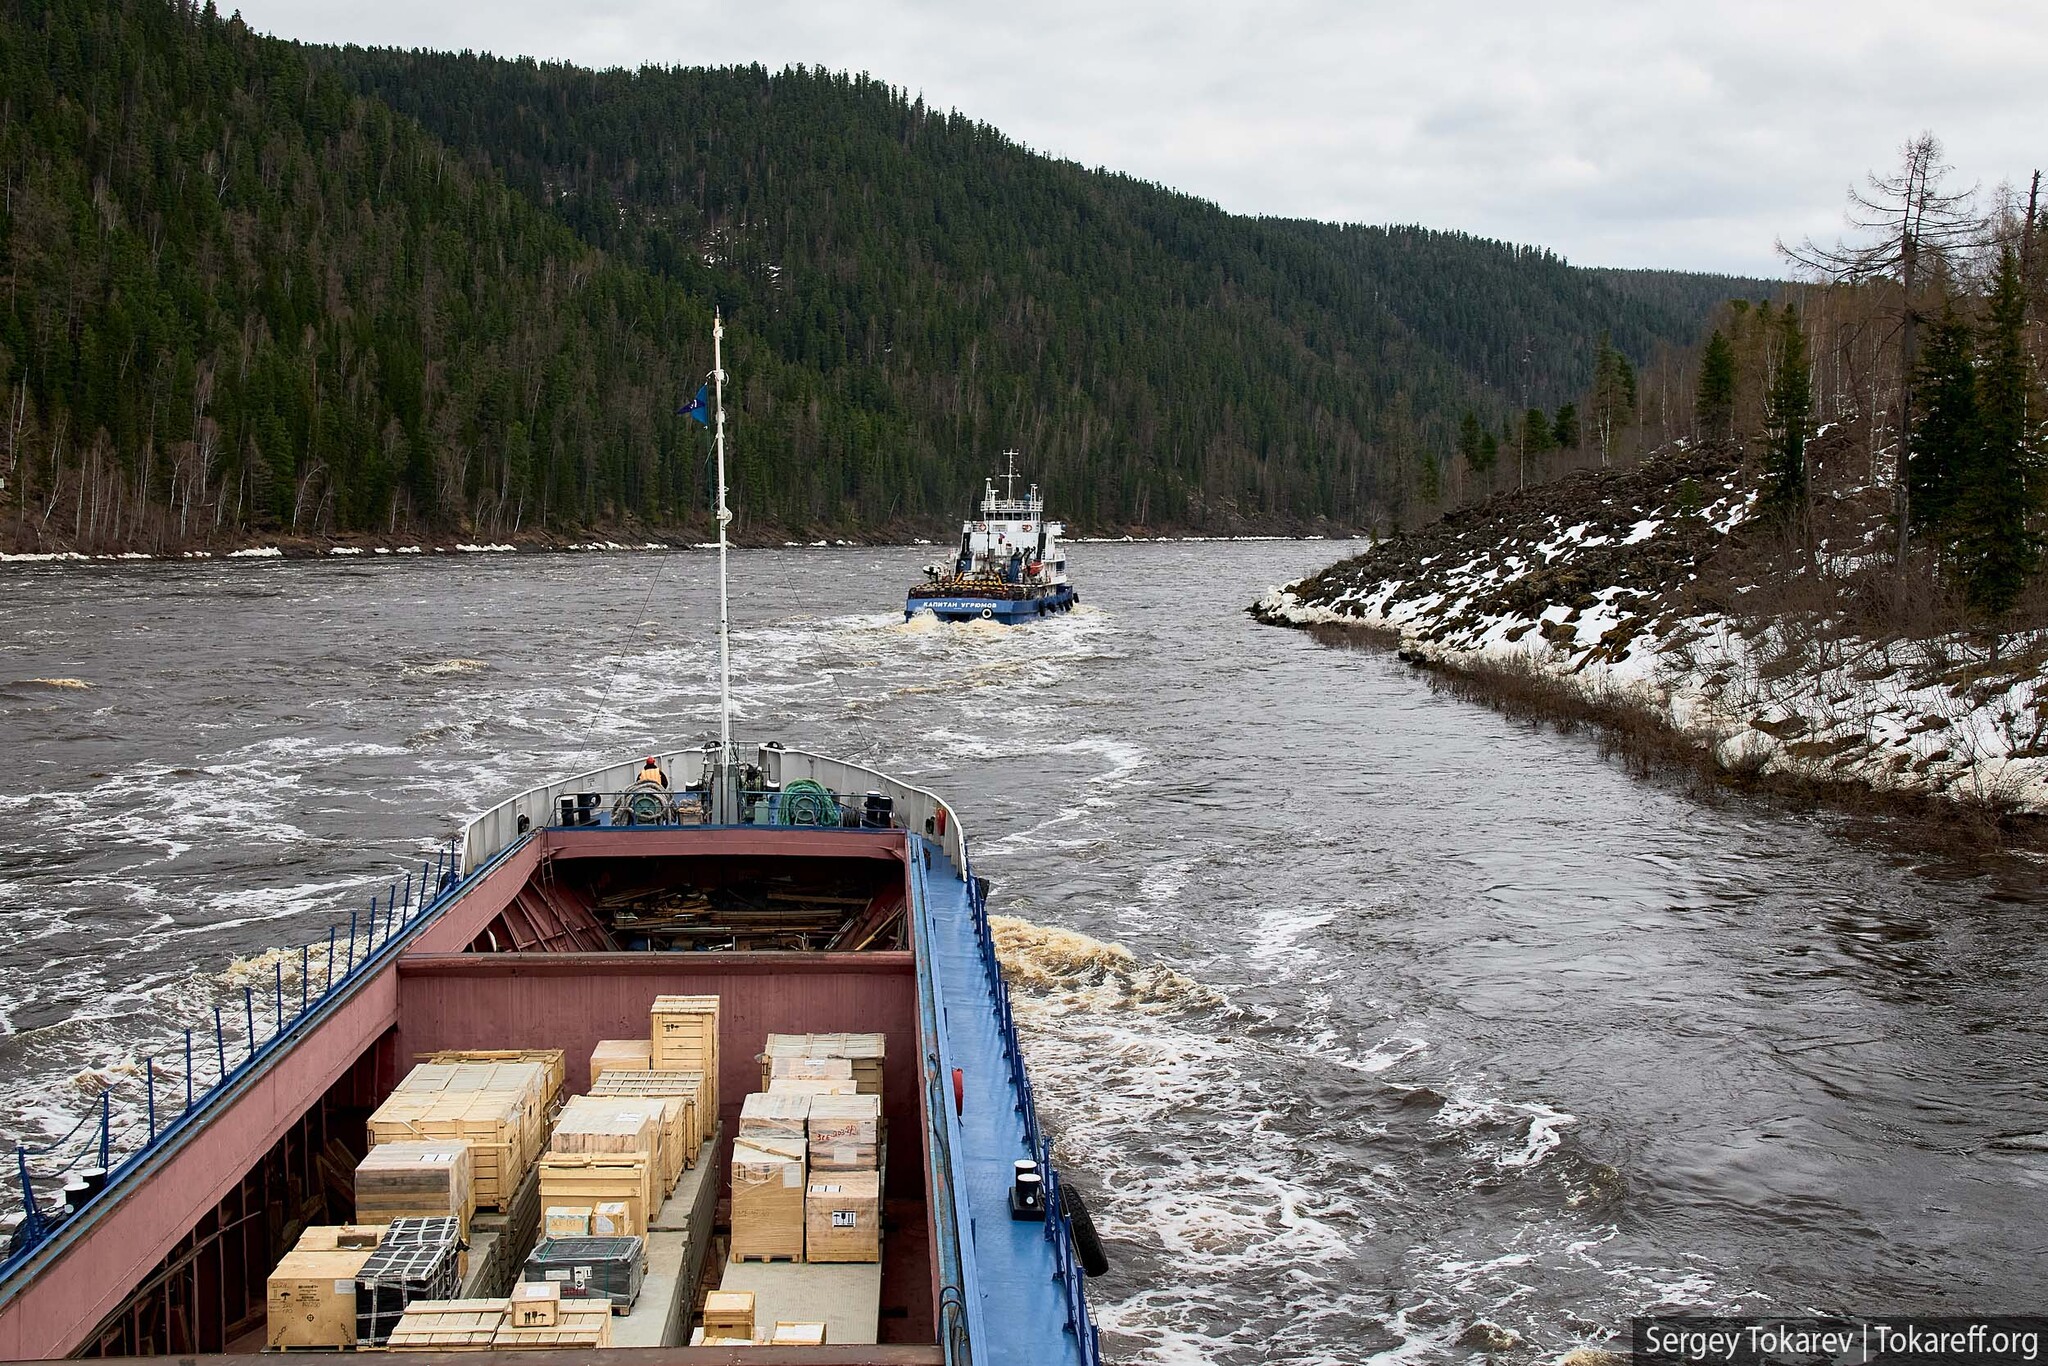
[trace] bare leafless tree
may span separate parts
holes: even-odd
[[[1975,210],[1976,189],[1950,192],[1942,184],[1953,169],[1942,162],[1942,145],[1930,131],[1904,144],[1898,170],[1888,175],[1869,174],[1866,188],[1850,188],[1848,224],[1863,240],[1820,247],[1809,238],[1796,248],[1778,242],[1778,251],[1796,266],[1832,283],[1856,284],[1892,282],[1897,285],[1895,320],[1898,345],[1897,420],[1895,424],[1894,505],[1897,528],[1896,559],[1903,567],[1910,547],[1911,515],[1906,467],[1912,416],[1912,393],[1924,288],[1935,275],[1946,275],[1950,257],[1978,243],[1985,229]],[[1869,416],[1875,430],[1877,413]]]

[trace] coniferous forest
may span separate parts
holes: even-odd
[[[725,310],[735,505],[743,534],[945,534],[1008,446],[1079,529],[1231,532],[1383,527],[1427,509],[1475,428],[1490,442],[1594,438],[1572,400],[1608,392],[1696,336],[1717,305],[1774,286],[1723,277],[1574,268],[1548,252],[1444,232],[1240,217],[1171,190],[1031,153],[992,129],[861,76],[759,68],[608,71],[462,55],[308,47],[253,33],[237,18],[170,0],[8,0],[0,10],[0,478],[0,542],[14,549],[163,550],[264,537],[702,534],[710,522],[705,430],[676,412],[708,371],[711,310]]]

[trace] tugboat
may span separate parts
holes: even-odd
[[[481,812],[427,864],[319,944],[276,956],[275,977],[138,1070],[144,1115],[118,1122],[104,1096],[62,1140],[14,1152],[20,1209],[0,1250],[0,1358],[253,1356],[260,1350],[340,1350],[389,1344],[383,1360],[437,1362],[459,1347],[473,1363],[604,1362],[604,1348],[664,1348],[622,1359],[727,1366],[743,1358],[824,1366],[1100,1366],[1083,1280],[1105,1265],[1078,1193],[1067,1186],[1039,1120],[966,831],[939,794],[863,765],[766,741],[743,749],[731,732],[722,385],[714,324],[720,559],[720,719],[716,738],[541,784]],[[381,1109],[422,1070],[500,1066],[529,1077],[553,1070],[545,1103],[496,1083],[453,1084],[400,1112],[430,1143],[472,1152],[477,1183],[446,1217],[381,1221],[363,1180]],[[849,1081],[806,1083],[870,1106],[883,1141],[749,1138],[755,1101],[794,1104],[769,1077],[780,1039],[832,1059],[823,1040],[868,1040]],[[625,1078],[673,1080],[649,1102],[702,1136],[656,1164],[654,1122],[636,1110],[641,1142],[552,1154],[550,1132],[569,1092],[597,1091],[599,1055],[621,1045],[643,1058]],[[583,1183],[611,1171],[626,1193],[580,1196],[625,1222],[608,1237],[553,1237],[555,1218],[585,1214],[550,1192],[556,1169]],[[711,1025],[687,1036],[694,1062],[661,1062],[647,1031],[665,1001]],[[628,1244],[596,1290],[539,1258]],[[750,1237],[774,1214],[793,1255],[741,1255],[738,1183],[746,1173]],[[871,1245],[858,1257],[827,1240],[864,1219]],[[747,1143],[773,1156],[784,1178],[757,1182]],[[711,1300],[743,1302],[746,1326],[712,1315]],[[450,1165],[431,1188],[444,1204],[458,1187]],[[858,1179],[872,1205],[840,1213]]]
[[[925,566],[926,581],[908,590],[904,611],[906,621],[927,610],[943,621],[984,620],[1012,624],[1071,609],[1080,599],[1067,577],[1062,522],[1044,520],[1042,497],[1035,483],[1021,499],[1015,496],[1015,450],[1006,452],[1005,490],[998,496],[993,477],[986,481],[978,517],[963,523],[959,550],[951,568],[938,564]]]

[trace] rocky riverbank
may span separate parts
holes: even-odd
[[[2036,832],[2048,810],[2048,630],[2014,631],[1995,639],[1939,620],[1919,631],[1873,621],[1861,605],[1883,562],[1884,499],[1872,490],[1833,497],[1823,520],[1826,535],[1810,563],[1774,553],[1773,532],[1754,517],[1755,483],[1736,450],[1676,447],[1625,470],[1585,471],[1533,489],[1502,494],[1263,596],[1251,611],[1269,624],[1375,632],[1414,662],[1456,675],[1461,689],[1509,701],[1517,710],[1656,734],[1655,746],[1686,755],[1732,779],[1834,789],[1838,795],[1941,807],[1956,815]]]

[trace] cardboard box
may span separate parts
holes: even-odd
[[[762,1092],[750,1094],[743,1101],[737,1137],[746,1138],[782,1138],[802,1140],[807,1138],[807,1124],[811,1101],[809,1095],[792,1095]]]
[[[707,1294],[702,1314],[703,1329],[707,1337],[734,1338],[751,1342],[754,1333],[755,1315],[755,1294],[751,1291],[712,1291]]]
[[[731,1152],[731,1256],[733,1260],[766,1259],[804,1260],[806,1165],[805,1144],[800,1140],[764,1137],[736,1139]]]
[[[550,1206],[545,1209],[544,1220],[544,1236],[552,1237],[589,1236],[591,1229],[592,1208],[587,1206]]]
[[[804,1322],[778,1321],[769,1339],[769,1345],[784,1346],[822,1346],[826,1344],[826,1324],[818,1322]]]
[[[354,1347],[356,1343],[356,1276],[375,1249],[369,1247],[297,1248],[284,1257],[267,1280],[268,1345],[272,1348],[295,1347]]]
[[[805,1203],[805,1259],[809,1262],[879,1262],[881,1209],[879,1174],[872,1171],[833,1173],[809,1183]]]
[[[514,1328],[556,1327],[562,1304],[561,1283],[552,1281],[523,1281],[513,1285],[507,1322]]]
[[[409,1216],[453,1216],[466,1240],[475,1207],[471,1144],[465,1138],[434,1141],[405,1141],[374,1146],[355,1170],[356,1217],[367,1222]]]
[[[592,1209],[590,1224],[590,1236],[611,1237],[638,1237],[645,1231],[634,1219],[631,1205],[620,1201],[601,1202]]]
[[[606,1073],[614,1071],[643,1071],[653,1068],[651,1040],[644,1039],[600,1040],[594,1047],[589,1060],[590,1081],[593,1087]]]

